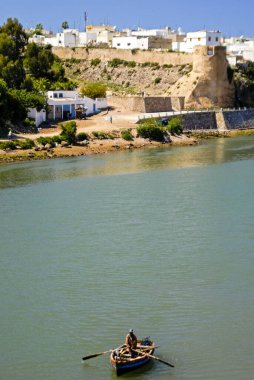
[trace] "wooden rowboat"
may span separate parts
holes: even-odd
[[[153,355],[155,348],[154,342],[147,338],[143,340],[138,340],[136,349],[135,350],[135,354],[133,358],[128,349],[124,345],[122,348],[112,351],[110,356],[110,360],[111,364],[116,370],[118,376],[124,373],[138,368],[149,362],[152,358],[147,355]]]

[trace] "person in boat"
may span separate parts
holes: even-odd
[[[133,329],[130,329],[128,334],[127,335],[125,340],[125,344],[127,347],[132,357],[133,357],[137,354],[132,350],[135,350],[137,347],[137,338],[135,334],[134,333]]]

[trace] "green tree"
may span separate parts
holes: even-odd
[[[62,131],[60,135],[62,139],[70,144],[74,144],[76,142],[76,138],[77,126],[75,121],[71,121],[61,125],[61,127]]]
[[[100,83],[90,82],[88,83],[87,83],[82,87],[80,91],[82,96],[85,96],[91,98],[91,99],[102,98],[106,97],[106,93],[107,87]]]
[[[35,43],[32,43],[27,45],[27,49],[25,54],[25,58],[24,62],[25,66],[29,71],[36,79],[41,78],[46,78],[50,76],[50,70],[53,64],[54,60],[54,56],[50,49],[36,45]]]
[[[23,67],[23,64],[21,60],[16,60],[18,61],[10,61],[3,66],[1,70],[1,74],[0,74],[7,84],[9,88],[20,88],[25,78],[25,71]]]
[[[42,34],[43,30],[43,25],[40,23],[38,23],[35,28],[35,34]]]
[[[69,25],[67,21],[63,21],[65,22],[62,22],[62,28],[64,29],[68,29],[69,27]]]
[[[0,33],[4,33],[8,35],[12,40],[14,44],[12,55],[10,58],[15,61],[16,60],[18,60],[22,52],[24,52],[25,47],[27,44],[28,38],[22,26],[17,19],[8,18],[6,23],[0,28]]]

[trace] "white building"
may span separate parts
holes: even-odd
[[[247,61],[247,60],[252,61],[254,61],[254,40],[243,40],[239,39],[234,41],[233,39],[224,43],[223,45],[226,46],[227,54],[231,57],[236,57],[239,59]]]
[[[112,47],[118,49],[126,49],[124,50],[131,49],[129,50],[136,49],[148,49],[149,43],[149,38],[147,37],[129,36],[125,36],[127,37],[113,37],[112,43]]]
[[[132,50],[133,49],[139,49],[143,50],[154,49],[166,50],[171,49],[172,45],[172,43],[170,39],[163,38],[159,36],[160,37],[152,36],[147,37],[131,36],[126,36],[124,37],[113,37],[112,43],[112,47],[118,49]]]
[[[221,45],[222,35],[220,31],[210,31],[202,30],[204,31],[200,31],[187,33],[186,37],[184,41],[185,42],[173,42],[172,47],[173,50],[183,52],[190,53],[194,52],[193,51],[194,46],[217,46]]]
[[[94,100],[87,97],[81,97],[78,91],[49,91],[47,94],[47,103],[49,107],[48,119],[53,120],[64,120],[75,119],[78,114],[86,112],[87,115],[96,113],[103,109],[107,109],[107,103],[106,99],[99,98]]]

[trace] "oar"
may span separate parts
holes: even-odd
[[[103,355],[107,353],[109,353],[115,350],[117,350],[123,347],[125,347],[123,346],[125,345],[121,346],[115,349],[108,350],[103,352],[90,355],[86,356],[82,358],[83,361],[93,358]]]
[[[143,352],[145,356],[149,357],[160,362],[165,364],[173,368],[174,368],[174,365],[171,364],[159,358],[145,352]],[[132,350],[138,353],[142,353],[142,351]]]

